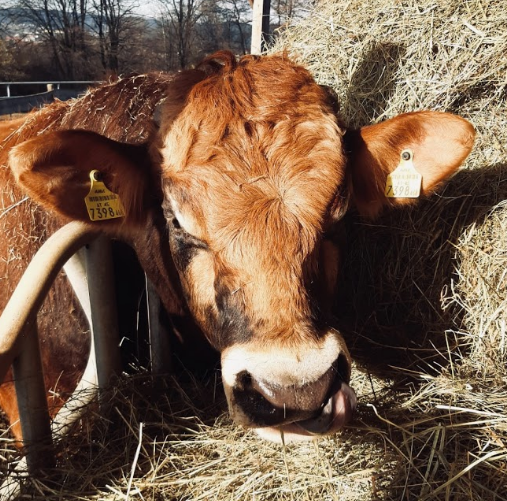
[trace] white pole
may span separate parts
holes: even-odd
[[[257,55],[261,54],[265,47],[265,40],[269,32],[270,1],[271,0],[254,0],[253,5],[252,33],[251,48],[251,54]]]

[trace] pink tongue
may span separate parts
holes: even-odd
[[[356,407],[357,403],[356,395],[353,389],[349,387],[346,383],[342,382],[340,390],[332,397],[333,403],[333,412],[334,416],[333,421],[330,427],[330,430],[339,428],[346,424],[350,419]]]

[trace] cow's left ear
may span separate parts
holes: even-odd
[[[356,131],[348,131],[345,136],[347,152],[349,157],[348,165],[352,191],[351,196],[356,207],[361,214],[368,217],[375,217],[386,206],[393,206],[413,203],[418,199],[410,198],[388,198],[385,194],[387,178],[399,165],[402,151],[411,150],[413,157],[413,166],[422,177],[421,196],[432,193],[441,183],[453,175],[471,151],[474,141],[475,131],[472,125],[462,118],[448,113],[425,111],[403,114],[381,123],[365,127]]]
[[[141,220],[148,201],[147,192],[151,179],[149,154],[146,146],[130,145],[116,142],[93,132],[77,130],[50,132],[24,142],[13,148],[9,154],[9,165],[19,185],[36,201],[46,208],[73,220],[79,220],[99,225],[104,229],[118,226],[125,222],[133,222]],[[97,176],[107,189],[118,196],[125,210],[125,217],[109,220],[107,211],[102,214],[103,220],[91,221],[85,200],[90,191],[91,184],[90,173],[95,170],[99,172]]]

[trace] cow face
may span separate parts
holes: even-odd
[[[336,210],[338,189],[345,183],[345,157],[342,151],[342,131],[333,112],[328,94],[304,71],[281,58],[274,61],[248,58],[211,77],[195,86],[189,96],[188,104],[167,130],[162,124],[162,172],[165,216],[169,227],[171,251],[179,273],[187,304],[212,345],[222,353],[223,379],[231,411],[236,421],[248,426],[293,428],[296,421],[301,433],[324,432],[344,421],[352,411],[355,396],[347,385],[350,375],[350,358],[341,335],[331,326],[318,296],[331,295],[328,284],[334,283],[336,268],[324,268],[321,258],[330,244],[323,239]]]
[[[75,202],[87,193],[89,171],[101,164],[107,184],[127,202],[126,221],[102,226],[136,243],[142,265],[153,278],[169,310],[179,289],[187,307],[213,346],[221,352],[223,380],[231,414],[238,423],[258,429],[265,437],[279,439],[282,431],[286,440],[331,433],[347,422],[355,406],[355,395],[348,385],[351,362],[344,340],[331,323],[327,308],[336,280],[339,255],[330,238],[338,221],[350,204],[370,218],[386,205],[410,204],[410,199],[385,199],[384,192],[387,176],[399,165],[401,151],[410,148],[422,180],[422,194],[427,194],[456,170],[472,148],[474,131],[467,121],[448,114],[425,112],[408,114],[356,131],[346,131],[337,120],[332,99],[305,70],[282,56],[234,58],[222,53],[208,60],[185,92],[172,93],[160,110],[159,132],[147,148],[122,145],[98,135],[80,131],[50,133],[23,143],[11,151],[11,166],[20,184],[37,200],[68,217],[86,219],[86,210]],[[75,197],[69,198],[69,178],[74,182]]]

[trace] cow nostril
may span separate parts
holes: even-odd
[[[236,378],[236,384],[233,393],[236,404],[249,419],[257,426],[272,426],[284,421],[284,411],[274,403],[268,400],[264,394],[259,389],[249,373],[246,372]]]
[[[333,368],[336,374],[335,379],[340,381],[349,382],[350,376],[351,368],[346,356],[344,354],[340,354],[333,364]]]
[[[243,390],[250,389],[252,386],[252,378],[251,374],[247,371],[242,371],[237,374],[236,379],[236,384],[237,388]]]

